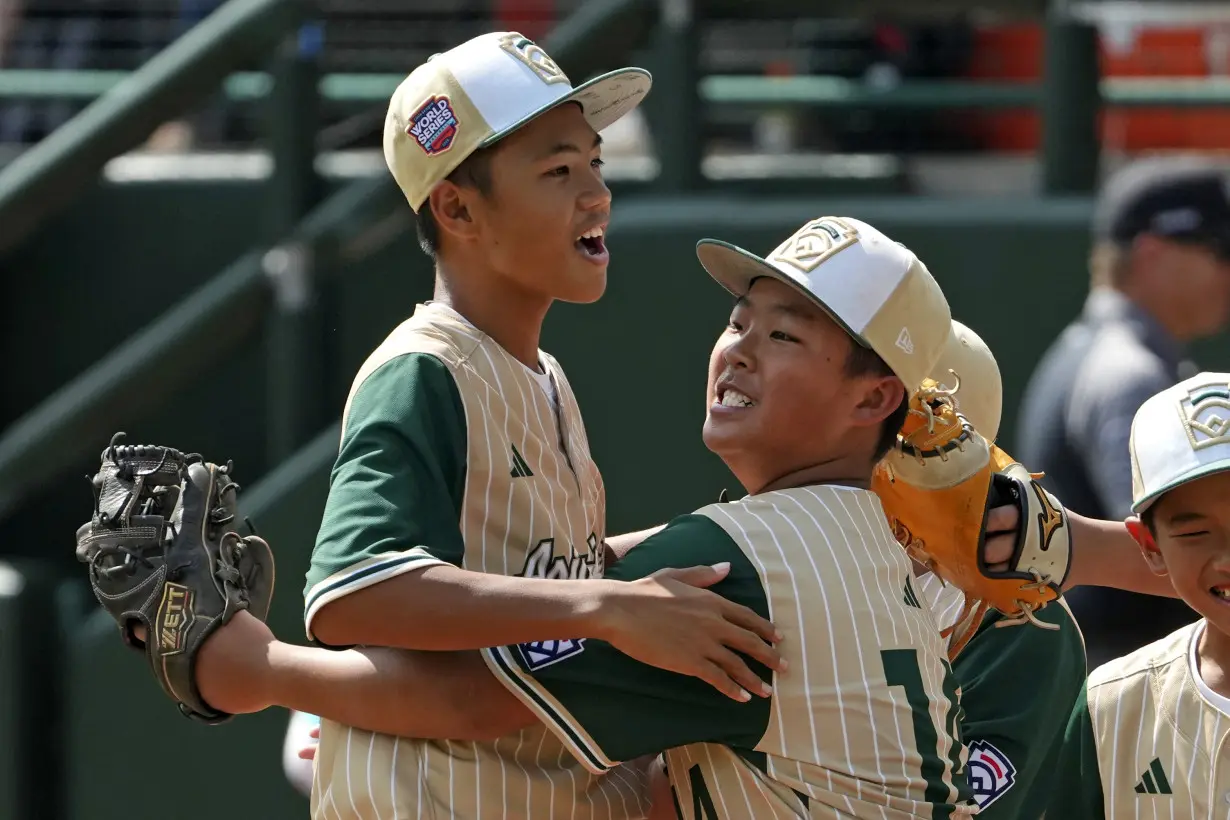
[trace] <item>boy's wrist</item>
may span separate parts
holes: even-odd
[[[587,637],[611,643],[619,634],[619,626],[626,599],[627,583],[599,579],[580,582],[578,588],[574,619],[581,637]]]

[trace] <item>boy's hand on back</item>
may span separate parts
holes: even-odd
[[[751,694],[767,697],[772,691],[736,652],[742,653],[778,671],[785,671],[785,663],[771,644],[782,640],[775,627],[750,609],[704,589],[724,579],[730,570],[729,563],[660,571],[637,581],[608,584],[600,616],[602,634],[598,636],[626,654],[648,665],[703,679],[734,700],[747,701]]]

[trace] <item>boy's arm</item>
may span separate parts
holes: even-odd
[[[742,684],[760,697],[750,697],[737,685],[718,689],[688,675],[678,661],[689,654],[694,637],[664,631],[656,666],[645,665],[599,640],[546,640],[499,648],[486,665],[476,652],[420,652],[367,648],[344,651],[290,645],[277,641],[266,625],[246,613],[239,613],[231,623],[211,637],[202,649],[196,673],[202,697],[215,708],[234,713],[258,711],[275,704],[367,730],[410,737],[491,740],[546,718],[526,700],[526,687],[510,684],[504,660],[511,657],[524,675],[537,670],[561,708],[570,708],[587,720],[597,714],[602,723],[595,736],[614,726],[624,739],[626,729],[634,733],[631,752],[622,738],[610,745],[625,760],[660,751],[667,746],[699,739],[754,745],[768,723],[770,670],[750,658],[722,649],[735,662],[755,669]],[[614,572],[633,580],[609,582],[623,586],[654,581],[660,570],[716,559],[730,568],[715,590],[764,616],[769,609],[757,574],[743,554],[717,525],[700,516],[687,516],[628,555]],[[719,657],[712,664],[731,663]]]
[[[365,378],[350,400],[339,455],[332,474],[328,499],[307,579],[305,621],[309,638],[334,647],[371,646],[449,651],[556,638],[600,637],[649,662],[660,662],[665,644],[683,648],[671,661],[721,687],[752,674],[721,647],[737,646],[766,663],[776,664],[776,653],[763,641],[775,639],[773,626],[750,610],[698,589],[720,579],[723,572],[701,567],[684,577],[668,576],[627,584],[593,580],[574,581],[521,578],[462,570],[465,547],[460,528],[468,451],[465,412],[453,376],[442,362],[427,354],[408,354],[388,361]]]
[[[1095,740],[1087,702],[1087,687],[1082,687],[1065,729],[1057,767],[1050,788],[1050,802],[1044,817],[1067,820],[1103,820],[1106,815]]]
[[[952,666],[962,690],[961,703],[964,715],[960,735],[969,748],[968,777],[980,810],[979,818],[1011,820],[1039,816],[1050,793],[1049,754],[1062,737],[1072,707],[1085,683],[1086,659],[1079,628],[1066,607],[1057,603],[1037,612],[1039,619],[1060,628],[1054,631],[1027,625],[999,628],[1004,619],[997,613],[989,614]]]
[[[1168,576],[1158,576],[1149,569],[1142,556],[1139,547],[1122,522],[1090,519],[1068,511],[1073,548],[1072,563],[1065,585],[1065,591],[1080,586],[1102,586],[1161,597],[1178,597]]]
[[[562,740],[578,760],[594,773],[605,772],[620,762],[688,743],[710,742],[754,749],[768,727],[771,699],[744,694],[738,699],[725,697],[695,679],[641,663],[599,639],[483,649],[482,654],[495,675]],[[731,564],[730,574],[713,590],[767,617],[768,602],[758,574],[744,553],[716,523],[702,515],[684,515],[625,555],[610,574],[631,581],[670,567],[690,566],[698,561],[722,561]],[[749,665],[756,671],[760,694],[771,695],[772,671],[748,658]]]
[[[278,643],[270,647],[267,682],[269,702],[369,731],[414,738],[490,741],[535,723],[536,717],[491,676],[477,652],[413,652],[384,649],[335,651]]]
[[[613,536],[607,539],[606,563],[609,567],[614,564],[633,548],[637,546],[648,537],[661,531],[666,525],[659,525],[648,529]]]

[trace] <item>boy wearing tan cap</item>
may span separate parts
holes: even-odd
[[[610,193],[602,179],[599,131],[638,105],[651,86],[647,71],[620,69],[575,87],[542,48],[516,33],[493,33],[474,38],[416,68],[392,96],[383,137],[386,162],[418,218],[421,245],[436,261],[435,297],[394,330],[359,369],[345,406],[342,437],[305,588],[307,636],[322,645],[429,650],[436,663],[447,664],[451,652],[508,644],[544,664],[581,650],[585,638],[603,638],[634,657],[703,680],[732,694],[761,682],[732,647],[764,663],[776,664],[773,626],[750,610],[700,588],[721,579],[726,568],[696,567],[630,584],[604,581],[605,494],[574,395],[557,361],[537,347],[543,318],[553,301],[594,302],[605,290],[608,256],[603,237],[610,215]],[[212,637],[197,666],[202,693],[216,709],[253,712],[274,702],[335,718],[323,720],[312,797],[314,818],[457,817],[539,818],[559,805],[573,818],[633,818],[645,812],[643,772],[624,769],[601,777],[583,770],[550,731],[540,725],[503,737],[487,731],[480,700],[468,705],[482,742],[451,742],[452,731],[431,732],[432,687],[455,697],[459,691],[446,671],[375,706],[385,720],[413,714],[416,740],[352,728],[346,717],[373,706],[360,687],[336,685],[313,663],[322,651],[288,646],[265,652],[272,638],[253,618],[239,618]],[[386,667],[409,663],[412,652],[375,654]],[[357,653],[326,653],[343,662]]]
[[[1172,818],[1189,820],[1228,816],[1230,799],[1230,502],[1230,374],[1204,372],[1148,398],[1134,415],[1129,444],[1133,484],[1133,517],[1126,522],[1154,573],[1168,577],[1179,596],[1200,618],[1166,637],[1093,670],[1071,714],[1047,820],[1102,820]]]
[[[258,620],[241,613],[209,641],[231,643],[231,653],[207,671],[209,644],[202,651],[198,684],[206,701],[225,674],[246,676],[255,708],[277,703],[414,737],[467,737],[471,741],[421,742],[347,730],[332,750],[320,746],[314,801],[318,816],[361,817],[419,805],[407,788],[430,788],[436,816],[552,816],[600,816],[604,809],[594,790],[633,776],[621,763],[665,752],[680,816],[693,819],[795,816],[894,819],[969,816],[972,806],[958,724],[957,686],[932,612],[916,597],[912,564],[897,542],[869,482],[874,464],[895,442],[908,408],[906,385],[918,385],[931,372],[950,335],[950,313],[942,292],[918,257],[867,224],[843,217],[812,219],[765,259],[715,240],[702,240],[697,253],[710,274],[738,299],[710,360],[704,441],[729,467],[750,495],[678,517],[623,555],[600,584],[643,585],[672,568],[719,564],[726,574],[714,587],[734,605],[777,620],[787,663],[772,668],[752,660],[758,678],[732,698],[692,676],[644,662],[602,639],[543,641],[464,652],[325,651],[277,643]],[[556,750],[573,756],[585,770],[560,769],[581,783],[568,802],[520,804],[505,784],[524,783],[526,764],[538,750],[544,726]],[[482,736],[496,738],[503,766],[462,782],[447,766],[467,763],[462,750],[483,750]],[[398,702],[409,697],[433,706],[400,722]],[[401,754],[410,757],[417,778],[389,777]],[[639,809],[616,802],[606,809],[614,815]],[[418,749],[455,749],[454,760]],[[458,714],[474,715],[474,726],[458,726]],[[364,749],[375,738],[379,755]]]

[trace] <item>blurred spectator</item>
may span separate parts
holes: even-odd
[[[1224,171],[1200,160],[1166,159],[1138,162],[1108,181],[1095,213],[1090,292],[1083,311],[1047,351],[1028,384],[1019,421],[1017,456],[1033,470],[1046,472],[1044,482],[1073,512],[1098,518],[1121,519],[1131,515],[1132,481],[1128,447],[1131,419],[1146,398],[1197,371],[1184,357],[1184,344],[1222,331],[1230,318],[1230,180]],[[1198,617],[1180,602],[1089,586],[1067,597],[1084,633],[1091,667],[1162,637]]]

